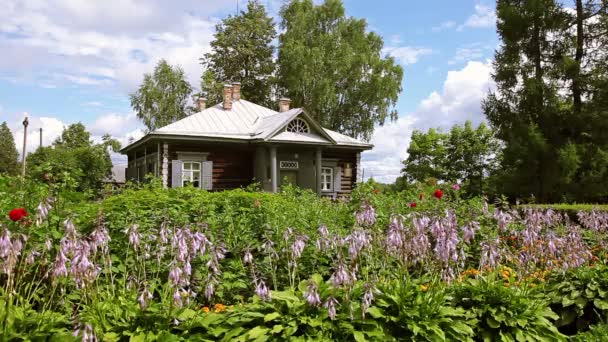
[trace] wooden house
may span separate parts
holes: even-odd
[[[280,99],[277,111],[241,99],[239,82],[224,86],[222,103],[207,108],[204,97],[197,100],[199,112],[166,126],[153,131],[122,149],[122,153],[128,155],[127,180],[142,181],[147,173],[161,177],[164,187],[180,187],[188,184],[208,190],[222,190],[243,187],[257,181],[265,191],[277,192],[281,185],[287,182],[316,191],[319,195],[335,197],[349,194],[360,177],[360,155],[362,151],[372,149],[372,145],[322,127],[301,108],[290,109],[290,100],[285,98]]]

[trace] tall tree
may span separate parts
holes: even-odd
[[[560,38],[567,21],[563,10],[555,0],[497,0],[497,29],[503,43],[495,55],[494,67],[495,71],[493,76],[498,90],[488,96],[483,105],[488,120],[497,131],[497,136],[506,143],[502,163],[503,175],[501,179],[500,189],[512,197],[531,194],[542,201],[547,201],[557,192],[560,167],[557,156],[558,146],[564,143],[560,132],[561,128],[559,124],[564,114],[558,94],[558,80],[555,75],[559,72],[559,62],[564,52],[564,41]]]
[[[499,145],[494,136],[494,132],[482,122],[477,128],[473,128],[471,121],[466,121],[463,126],[458,125],[454,125],[449,132],[445,150],[446,154],[444,170],[446,170],[445,181],[457,182],[461,182],[468,193],[481,195],[484,191],[484,180],[495,168],[496,158],[499,154]]]
[[[177,66],[174,67],[170,65],[162,58],[156,66],[152,74],[145,74],[143,82],[135,93],[130,95],[131,105],[137,114],[137,117],[142,120],[148,131],[152,131],[181,119],[188,115],[188,100],[192,92],[192,88],[186,79],[183,69]]]
[[[431,128],[425,133],[415,129],[411,137],[411,141],[407,151],[408,155],[407,159],[403,161],[403,167],[402,172],[405,178],[410,182],[423,182],[430,178],[441,180],[446,179],[446,171],[443,169],[446,164],[446,145],[449,140],[447,135],[435,129]]]
[[[279,38],[278,71],[279,91],[292,99],[294,106],[303,107],[325,127],[354,136],[369,139],[376,124],[382,125],[387,119],[394,120],[398,117],[394,107],[401,89],[403,70],[392,57],[382,57],[383,39],[376,34],[367,30],[366,20],[346,16],[344,6],[340,0],[326,0],[322,5],[315,5],[312,0],[292,0],[281,9],[281,27],[284,31]]]
[[[86,127],[81,122],[72,124],[65,128],[64,129],[60,137],[55,140],[53,144],[56,146],[75,149],[76,148],[85,147],[91,145],[90,137],[90,133],[86,129]]]
[[[229,16],[221,21],[216,27],[215,39],[211,43],[212,52],[206,54],[202,60],[206,69],[201,80],[201,89],[207,92],[208,100],[221,102],[221,83],[227,80],[241,82],[243,98],[255,103],[268,106],[272,105],[271,95],[272,77],[276,67],[273,59],[274,47],[271,41],[277,36],[272,19],[267,13],[263,5],[258,0],[250,0],[247,5],[246,9],[235,16]]]
[[[19,154],[17,150],[13,136],[6,122],[3,122],[0,126],[0,174],[16,175],[18,172],[18,162]]]
[[[551,0],[498,0],[497,5],[498,31],[503,43],[496,54],[494,79],[498,90],[489,96],[483,104],[488,119],[505,145],[500,171],[497,175],[499,190],[513,197],[530,195],[543,202],[567,200],[586,201],[608,201],[608,187],[602,179],[608,178],[608,140],[604,132],[608,127],[606,88],[608,77],[607,13],[608,2],[604,0],[572,0],[568,3]]]
[[[408,150],[408,158],[403,161],[403,178],[410,182],[425,182],[431,179],[444,182],[453,182],[461,183],[465,191],[472,195],[481,195],[484,191],[484,184],[488,175],[495,169],[496,160],[500,152],[498,141],[494,136],[494,132],[483,123],[475,129],[470,121],[466,121],[464,125],[454,125],[449,132],[445,133],[431,128],[425,133],[417,130],[413,132]]]
[[[66,182],[75,181],[77,189],[82,191],[97,190],[101,187],[101,181],[110,175],[112,164],[110,152],[120,150],[120,144],[108,135],[103,135],[101,143],[94,143],[90,138],[90,134],[80,122],[66,127],[59,138],[50,146],[38,148],[35,152],[28,155],[27,160],[29,176],[40,179],[49,177],[58,182]]]

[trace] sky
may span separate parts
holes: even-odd
[[[143,127],[130,107],[129,94],[135,91],[146,73],[151,73],[157,61],[162,58],[183,68],[191,84],[198,89],[202,69],[198,59],[210,49],[216,22],[237,11],[237,0],[111,0],[95,1],[73,0],[0,0],[0,122],[7,120],[20,150],[23,142],[22,120],[26,114],[29,118],[27,149],[32,152],[39,144],[38,128],[43,128],[43,144],[48,146],[70,123],[83,122],[96,140],[107,132],[125,144],[130,139],[143,136]],[[369,29],[383,37],[385,45],[383,54],[393,56],[404,68],[403,90],[396,106],[399,119],[376,128],[371,141],[375,148],[362,154],[362,166],[366,177],[389,183],[399,176],[413,129],[425,130],[431,127],[445,129],[469,119],[476,124],[484,120],[480,105],[487,93],[493,89],[491,60],[499,42],[496,34],[494,2],[485,0],[344,0],[347,15],[366,19]],[[284,0],[261,0],[275,19]],[[125,162],[125,157],[117,154],[112,157],[115,164]],[[246,0],[240,0],[240,7],[245,6]]]

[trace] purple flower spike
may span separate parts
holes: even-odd
[[[312,306],[319,306],[321,303],[320,297],[318,291],[317,285],[312,281],[310,281],[305,292],[304,291],[304,296],[307,303]]]
[[[256,285],[255,292],[261,299],[265,301],[269,301],[271,298],[271,294],[268,288],[263,280],[259,280]]]
[[[336,306],[340,304],[339,303],[334,297],[329,297],[325,303],[323,305],[328,311],[328,315],[331,320],[335,319],[337,314],[336,310]]]

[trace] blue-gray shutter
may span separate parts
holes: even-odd
[[[180,160],[172,160],[172,176],[171,187],[173,188],[182,187],[182,168],[183,162]]]
[[[338,166],[334,168],[334,192],[338,192],[341,191],[341,179],[342,167]]]
[[[202,163],[202,175],[201,188],[207,190],[212,190],[213,184],[212,185],[213,178],[212,180],[213,172],[213,162],[211,161],[205,161],[203,162]]]

